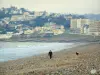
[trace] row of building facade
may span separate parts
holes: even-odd
[[[77,34],[81,33],[80,34],[95,35],[98,35],[96,36],[100,35],[100,21],[87,19],[71,19],[70,22],[70,28],[72,32],[73,33],[77,33],[75,34],[79,33]]]

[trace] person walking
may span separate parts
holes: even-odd
[[[51,60],[53,54],[54,53],[50,50],[48,54]]]

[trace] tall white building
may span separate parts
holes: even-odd
[[[71,19],[71,24],[70,28],[80,28],[83,27],[81,26],[85,24],[89,25],[90,21],[89,19]]]
[[[84,25],[89,25],[90,24],[90,20],[88,19],[71,19],[71,23],[70,28],[75,30],[76,29],[80,30],[80,33],[83,33],[85,32],[88,30],[84,29]],[[85,31],[85,30],[86,30],[86,31]]]
[[[71,19],[70,26],[71,30],[73,28],[77,28],[77,19]]]

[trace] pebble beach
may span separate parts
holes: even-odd
[[[43,54],[36,56],[29,57],[25,58],[18,59],[16,60],[12,60],[5,62],[0,62],[0,75],[100,75],[100,44],[98,43],[90,43],[92,44],[83,45],[71,48],[67,49],[67,50],[65,49],[61,51],[55,52],[53,53],[53,57],[54,58],[50,59],[49,60],[48,53],[47,54]],[[76,52],[80,53],[78,54],[80,55],[76,55]],[[93,73],[95,74],[92,74]]]

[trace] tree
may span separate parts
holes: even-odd
[[[0,34],[6,34],[6,29],[0,26]]]

